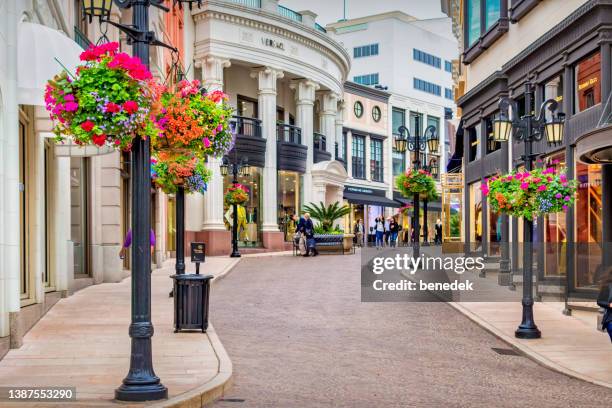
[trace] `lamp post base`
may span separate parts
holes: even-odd
[[[146,401],[152,401],[166,399],[168,398],[168,390],[162,383],[158,383],[156,384],[148,384],[144,385],[140,384],[133,384],[129,385],[123,384],[115,390],[115,399],[121,401],[139,402]]]
[[[515,336],[516,338],[525,339],[536,339],[541,338],[541,331],[535,325],[531,326],[527,325],[520,325],[518,329],[515,332]]]
[[[241,254],[239,252],[235,251],[236,252],[232,252],[230,255],[231,258],[237,258],[241,257]]]

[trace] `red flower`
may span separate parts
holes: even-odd
[[[110,113],[114,113],[119,112],[121,108],[119,105],[112,102],[108,102],[105,107],[105,112]]]
[[[94,143],[95,144],[99,146],[103,146],[105,144],[106,140],[106,135],[102,134],[98,135],[94,135],[92,136],[92,140]]]
[[[138,104],[134,101],[126,101],[123,105],[124,110],[129,114],[131,114],[137,111],[138,109]]]
[[[82,129],[86,131],[86,132],[90,132],[93,128],[94,127],[94,123],[88,120],[80,124]]]
[[[227,97],[225,93],[219,90],[216,90],[209,94],[208,97],[210,99],[216,103],[220,103],[219,102]]]

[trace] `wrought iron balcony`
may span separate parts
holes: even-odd
[[[262,138],[261,125],[261,120],[254,118],[238,116],[232,116],[231,123],[235,124],[236,133],[237,135]]]
[[[313,143],[314,151],[313,158],[314,164],[319,162],[332,160],[332,156],[330,152],[327,151],[327,147],[326,136],[318,133],[313,133]]]
[[[301,135],[302,131],[301,128],[296,126],[282,123],[277,123],[277,141],[281,142],[297,144],[302,144],[302,139]]]
[[[247,158],[249,166],[264,167],[265,163],[266,141],[262,136],[261,123],[260,119],[238,116],[233,116],[231,120],[235,127],[236,137],[234,146],[227,155],[232,160]]]

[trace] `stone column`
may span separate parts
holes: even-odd
[[[347,155],[345,156],[347,172],[350,179],[353,176],[352,171],[352,132],[348,129],[347,136]]]
[[[338,146],[338,156],[342,158],[344,144],[343,135],[343,119],[344,101],[339,101],[335,121],[335,142]],[[332,155],[334,152],[334,146],[332,146]],[[331,157],[335,160],[336,156]],[[346,163],[346,159],[344,156],[343,158]]]
[[[207,167],[212,173],[212,177],[205,195],[197,194],[191,194],[186,196],[186,231],[197,231],[203,230],[203,234],[195,234],[196,239],[202,239],[207,245],[207,253],[211,255],[229,254],[231,244],[230,233],[225,227],[223,220],[223,180],[220,171],[221,158],[209,157]],[[202,82],[207,91],[223,90],[224,79],[224,69],[232,65],[228,59],[212,56],[208,56],[199,62],[202,69]],[[203,211],[203,222],[199,225],[193,225],[190,219],[198,220]],[[188,237],[186,241],[186,245],[194,238]]]
[[[277,207],[277,148],[276,125],[277,87],[277,80],[284,76],[282,71],[269,67],[254,69],[251,73],[251,77],[258,79],[258,104],[259,118],[262,122],[262,135],[266,140],[266,147],[265,166],[263,170],[263,182],[261,186],[263,222],[262,231],[264,248],[273,249],[282,249],[284,245],[283,234],[278,230]]]
[[[325,135],[327,143],[326,148],[327,152],[333,153],[333,146],[335,142],[336,127],[335,126],[337,111],[338,96],[335,92],[327,91],[322,94],[321,102],[320,125],[321,133]]]
[[[290,85],[291,89],[295,90],[296,110],[296,125],[302,129],[302,143],[308,147],[307,156],[306,173],[304,174],[303,197],[304,203],[309,203],[313,201],[312,180],[313,152],[314,107],[315,91],[320,87],[311,80],[299,80],[294,82]]]

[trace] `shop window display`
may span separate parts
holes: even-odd
[[[300,215],[302,198],[302,175],[296,172],[286,171],[278,171],[278,206],[279,228],[283,233],[286,241],[292,241],[297,226],[292,217],[296,214]]]
[[[473,250],[481,249],[482,237],[482,201],[481,182],[476,182],[469,185],[470,203],[470,242]]]
[[[544,276],[560,276],[566,274],[566,256],[567,248],[566,235],[567,231],[566,218],[566,214],[562,212],[547,214],[544,217]],[[547,157],[544,161],[546,166],[555,168],[557,171],[566,166],[564,152]]]
[[[243,205],[238,205],[238,242],[240,247],[256,247],[261,246],[261,226],[262,222],[261,201],[261,191],[262,169],[257,167],[248,167],[248,175],[242,175],[238,177],[238,183],[247,187],[249,191],[249,200]],[[232,208],[224,204],[224,221],[227,229],[231,229],[233,217]],[[228,175],[224,177],[224,192],[232,183],[232,175]]]
[[[602,252],[601,248],[602,238],[602,177],[600,165],[587,165],[576,162],[576,177],[578,184],[575,212],[576,252],[576,274],[574,284],[576,288],[597,289],[601,272]]]

